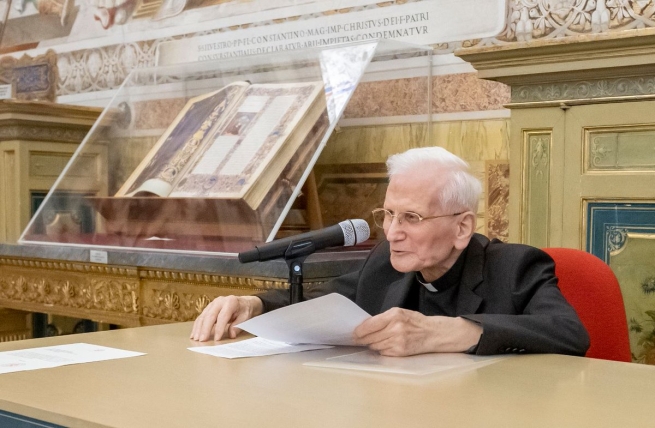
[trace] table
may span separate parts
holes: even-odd
[[[0,375],[0,410],[71,427],[356,427],[632,427],[653,427],[652,392],[655,382],[655,367],[557,355],[524,355],[507,357],[498,362],[466,372],[411,376],[302,366],[304,362],[352,352],[352,348],[341,348],[256,358],[228,360],[192,352],[185,348],[198,344],[188,339],[192,323],[171,324],[22,341],[0,344],[0,351],[69,343],[84,342],[148,353],[140,357]]]

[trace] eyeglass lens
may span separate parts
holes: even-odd
[[[380,210],[373,213],[373,215],[375,224],[379,227],[386,227],[390,225],[392,221],[393,217],[396,217],[400,225],[405,222],[409,224],[415,224],[419,222],[420,218],[417,214],[409,212],[402,212],[395,215],[386,210]]]

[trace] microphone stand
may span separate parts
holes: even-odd
[[[311,241],[300,241],[296,242],[292,241],[285,252],[284,257],[289,269],[289,282],[290,304],[299,303],[303,298],[303,263],[308,256],[316,251],[315,244]]]

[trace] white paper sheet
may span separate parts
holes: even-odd
[[[304,365],[311,366],[393,373],[419,375],[423,375],[437,372],[454,371],[464,371],[479,368],[496,362],[507,357],[491,356],[480,356],[457,353],[439,353],[418,355],[406,357],[388,357],[379,355],[376,351],[367,350],[361,352],[304,363]]]
[[[86,363],[91,362],[132,357],[136,356],[145,355],[144,353],[129,351],[101,346],[82,343],[71,344],[20,350],[0,352],[0,374],[21,371],[57,367],[65,365]]]
[[[204,354],[231,359],[249,357],[274,355],[288,353],[300,352],[310,350],[332,348],[332,346],[326,345],[294,345],[281,342],[269,340],[257,337],[259,338],[248,339],[223,345],[197,347],[187,348],[192,351]]]
[[[365,320],[371,316],[349,299],[339,294],[333,293],[331,294],[278,309],[261,315],[239,324],[238,328],[265,339],[292,344],[354,345],[353,336],[354,329]]]

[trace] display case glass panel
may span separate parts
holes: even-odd
[[[225,60],[190,63],[135,70],[129,75],[39,207],[20,239],[20,243],[28,243],[209,253],[236,253],[274,238],[359,83],[385,73],[389,64],[410,61],[429,76],[431,64],[431,48],[390,41],[375,41]],[[105,156],[103,165],[89,162],[91,153]],[[430,79],[425,80],[428,94]],[[429,101],[425,113],[429,117]]]

